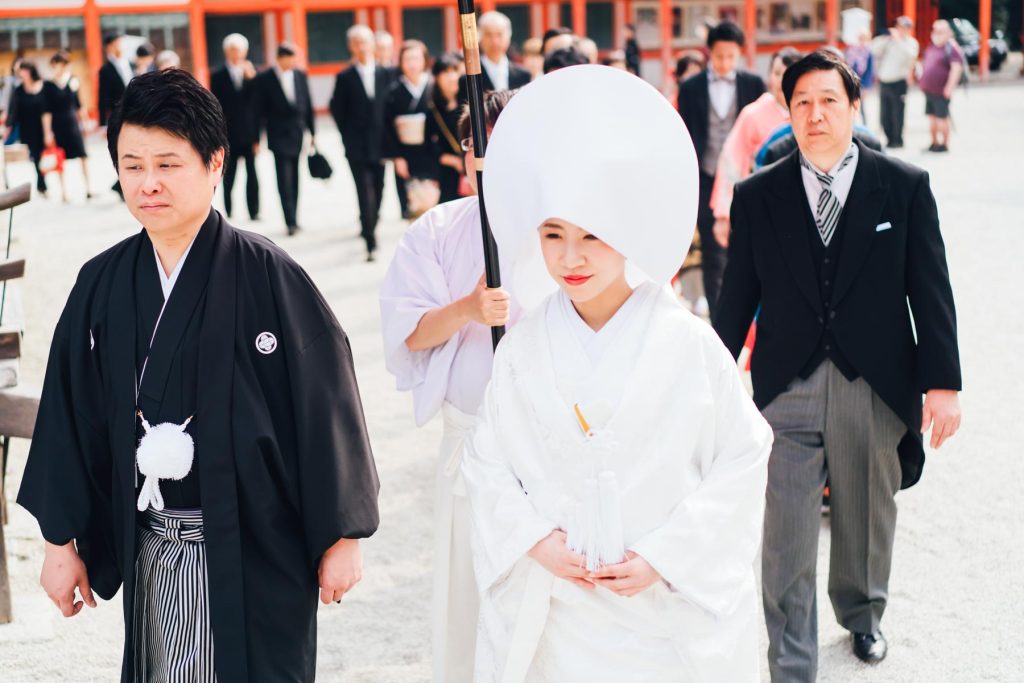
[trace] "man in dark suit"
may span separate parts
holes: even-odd
[[[338,74],[330,102],[330,110],[340,132],[357,193],[360,215],[361,234],[366,244],[368,261],[374,261],[377,246],[375,232],[378,221],[384,183],[383,141],[384,109],[390,78],[386,69],[374,61],[374,33],[365,25],[354,25],[347,33],[350,52],[353,57],[352,64]]]
[[[838,622],[851,633],[854,655],[867,662],[880,662],[888,648],[879,626],[886,605],[896,518],[895,493],[919,480],[924,460],[922,434],[931,426],[931,446],[936,449],[959,429],[961,380],[954,305],[937,211],[926,172],[853,142],[852,129],[860,107],[860,84],[851,69],[834,54],[818,50],[787,69],[782,82],[799,150],[736,186],[731,212],[732,234],[721,297],[713,319],[716,330],[734,355],[739,354],[755,311],[760,308],[752,366],[754,400],[776,432],[769,468],[763,554],[763,596],[770,643],[769,662],[773,681],[814,681],[817,667],[816,564],[822,490],[829,478],[832,534],[828,593]]]
[[[103,43],[106,58],[98,73],[98,113],[100,126],[106,126],[109,118],[114,109],[120,101],[128,83],[132,77],[130,65],[123,59],[121,35],[111,33],[104,36]]]
[[[528,70],[510,61],[507,55],[511,45],[512,33],[512,22],[506,15],[492,10],[481,15],[478,21],[480,40],[482,79],[485,92],[500,90],[515,90],[530,83],[531,76]],[[467,79],[464,75],[460,80],[459,100],[464,103],[468,101]]]
[[[276,65],[258,75],[255,91],[257,103],[255,109],[262,127],[266,129],[268,146],[274,155],[278,187],[288,234],[293,235],[298,231],[297,210],[299,183],[299,161],[302,153],[305,131],[310,132],[310,146],[314,144],[314,117],[306,73],[296,68],[297,50],[292,44],[285,42],[278,47]]]
[[[723,21],[708,31],[707,44],[710,53],[709,68],[682,82],[679,87],[678,108],[693,141],[699,164],[699,199],[697,225],[701,241],[702,271],[706,298],[712,311],[716,302],[725,266],[728,223],[719,226],[716,234],[714,214],[709,204],[721,149],[741,110],[765,92],[765,84],[759,76],[736,68],[745,40],[744,32],[733,22]]]
[[[211,75],[210,89],[223,109],[228,130],[230,149],[224,170],[223,191],[226,216],[232,217],[232,191],[240,158],[245,160],[246,172],[246,196],[248,212],[251,219],[256,220],[259,212],[259,185],[255,165],[255,158],[258,151],[259,133],[257,122],[253,112],[255,84],[257,74],[254,66],[247,58],[249,42],[242,34],[232,33],[222,41],[226,64]]]

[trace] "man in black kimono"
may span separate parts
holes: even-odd
[[[37,518],[47,545],[41,584],[66,617],[95,604],[92,591],[109,600],[123,585],[125,634],[122,680],[222,681],[313,681],[315,673],[317,593],[324,604],[340,600],[362,575],[359,539],[372,535],[378,526],[378,481],[366,431],[347,338],[307,274],[267,239],[235,229],[210,207],[228,149],[224,116],[215,98],[185,71],[174,70],[142,75],[132,81],[110,123],[108,142],[132,214],[145,228],[84,265],[55,331],[33,440],[18,501]]]

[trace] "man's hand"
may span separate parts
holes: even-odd
[[[480,277],[480,279],[474,291],[462,300],[466,307],[465,312],[473,321],[489,327],[504,325],[508,323],[510,312],[510,295],[504,290],[499,288],[491,289],[486,286],[486,275]]]
[[[464,165],[462,157],[452,154],[442,154],[439,160],[441,164],[455,170],[460,173],[464,173]]]
[[[730,231],[730,220],[727,218],[717,218],[713,227],[713,235],[717,243],[723,248],[728,248]]]
[[[555,576],[571,582],[583,588],[594,589],[594,583],[588,579],[588,573],[585,568],[585,560],[582,555],[570,551],[566,545],[566,533],[560,530],[555,530],[539,542],[528,552],[528,556],[532,558],[548,571]]]
[[[933,389],[926,393],[923,409],[921,431],[923,435],[931,425],[932,431],[930,443],[931,447],[937,449],[941,447],[944,442],[958,431],[961,423],[961,410],[959,402],[958,392],[953,390]]]
[[[596,572],[589,574],[589,578],[596,584],[624,597],[631,597],[647,589],[663,577],[642,557],[631,551],[626,552],[626,561],[618,564],[606,566]]]
[[[243,65],[243,75],[246,80],[254,78],[257,74],[256,68],[250,60],[246,60]]]
[[[86,603],[93,608],[97,606],[90,587],[86,567],[75,550],[74,540],[65,545],[59,546],[46,542],[44,561],[40,579],[40,584],[48,596],[60,610],[64,617],[71,617],[77,615]],[[75,602],[75,591],[77,587],[82,600]]]
[[[410,176],[408,164],[404,158],[395,158],[394,163],[395,171],[398,176],[403,179],[408,179]]]
[[[321,559],[318,574],[320,589],[320,598],[323,603],[340,602],[343,596],[362,579],[362,561],[359,540],[342,538],[327,550]]]
[[[252,152],[253,156],[257,156],[259,154],[260,148],[260,144],[259,142],[255,142],[252,146]]]

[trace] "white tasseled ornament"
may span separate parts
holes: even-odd
[[[164,502],[159,487],[159,479],[181,480],[191,472],[194,456],[194,443],[192,438],[185,430],[192,418],[179,425],[172,423],[162,423],[151,427],[143,416],[142,421],[145,434],[139,443],[136,453],[139,472],[146,477],[141,490],[137,505],[139,511],[145,511],[150,505],[156,510],[164,510]]]

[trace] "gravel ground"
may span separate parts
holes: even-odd
[[[961,92],[953,104],[958,130],[949,155],[928,154],[922,97],[915,93],[908,100],[908,149],[899,155],[930,170],[942,217],[959,316],[965,382],[963,431],[939,453],[931,453],[922,483],[899,495],[900,515],[891,585],[891,601],[883,627],[891,646],[888,660],[877,667],[865,667],[851,656],[846,634],[835,624],[825,593],[828,546],[827,520],[823,520],[820,551],[820,681],[1021,681],[1024,589],[1024,519],[1013,491],[1024,476],[1018,445],[1024,442],[1024,426],[1014,418],[1014,384],[1024,373],[1024,299],[1017,281],[1024,215],[1020,162],[1024,157],[1024,92],[1018,83]],[[387,191],[380,262],[363,264],[352,188],[333,126],[324,120],[318,140],[337,172],[328,184],[303,178],[300,220],[305,230],[295,238],[284,237],[269,154],[259,158],[264,221],[238,224],[277,239],[313,275],[351,338],[381,480],[381,531],[365,544],[365,579],[344,604],[319,612],[319,680],[375,683],[429,681],[429,610],[433,460],[441,429],[437,421],[415,430],[409,397],[397,394],[383,366],[376,294],[392,250],[402,230],[392,189]],[[36,584],[43,549],[34,520],[13,503],[6,533],[17,621],[0,629],[0,681],[116,681],[120,660],[122,623],[120,605],[108,602],[71,620],[61,619]],[[67,172],[74,195],[70,204],[40,199],[17,211],[14,253],[28,258],[28,271],[21,290],[26,319],[22,381],[40,383],[51,333],[78,268],[87,258],[136,230],[130,215],[109,192],[87,204],[74,168]],[[114,178],[101,143],[92,141],[94,186],[106,188]],[[26,443],[15,443],[6,496],[13,502],[24,463]],[[31,179],[31,170],[24,163],[8,169],[12,183]],[[872,119],[877,120],[878,101],[869,99]]]

